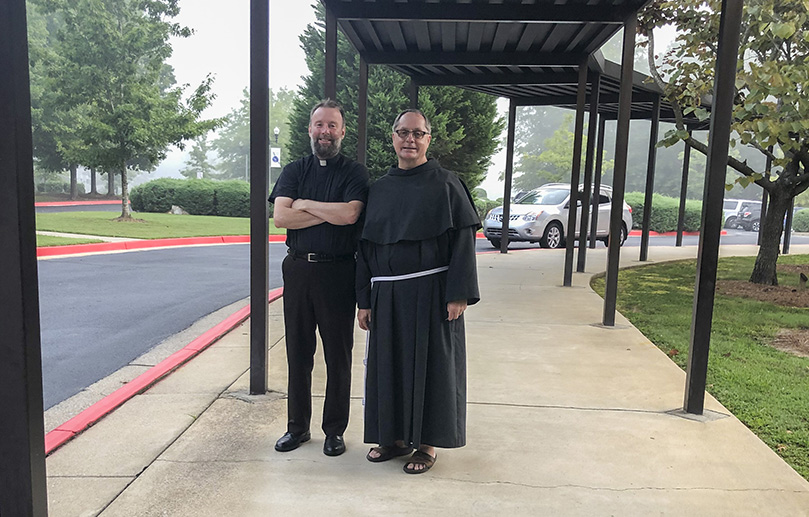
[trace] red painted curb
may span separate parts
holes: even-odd
[[[37,249],[37,257],[59,256],[86,253],[93,253],[113,251],[119,251],[166,247],[196,245],[250,243],[250,235],[234,236],[219,236],[139,240],[115,242],[39,247]],[[270,235],[267,242],[285,242],[286,235]]]
[[[227,333],[246,320],[250,315],[250,305],[236,312],[195,339],[183,348],[148,370],[111,394],[105,397],[58,427],[46,434],[45,439],[45,454],[49,454],[136,395],[145,391],[160,380],[189,361],[221,338]],[[278,288],[269,293],[268,303],[272,303],[283,296],[283,288]]]
[[[649,234],[651,236],[676,236],[678,232],[665,232],[661,233],[650,231]],[[629,232],[629,236],[641,236],[643,231],[639,230],[633,230]],[[683,235],[688,236],[698,236],[701,234],[698,232],[683,232]],[[727,235],[727,231],[722,230],[720,235]]]
[[[91,200],[81,201],[77,200],[75,201],[47,202],[36,202],[34,206],[39,207],[71,206],[112,205],[122,205],[122,200]]]

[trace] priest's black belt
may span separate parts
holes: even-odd
[[[298,250],[289,249],[287,253],[295,259],[306,260],[307,262],[318,263],[337,262],[354,259],[354,254],[336,255],[321,253],[309,253],[297,251]]]

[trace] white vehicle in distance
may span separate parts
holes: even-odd
[[[732,199],[725,199],[723,205],[723,211],[725,220],[724,225],[725,228],[743,228],[743,224],[741,220],[741,212],[748,208],[755,208],[760,210],[762,202],[754,200]]]
[[[544,185],[521,196],[518,200],[511,204],[508,231],[509,241],[538,242],[542,248],[558,248],[564,246],[568,216],[570,185],[562,183],[552,183]],[[612,194],[612,188],[602,185],[598,197],[598,226],[596,234],[598,239],[606,243],[609,237],[609,230]],[[492,209],[487,215],[483,223],[484,235],[496,249],[501,246],[503,206]],[[631,208],[624,202],[620,240],[620,245],[624,243],[632,226]],[[577,239],[580,225],[581,208],[579,205],[575,230]],[[584,186],[580,186],[578,191],[582,192]]]

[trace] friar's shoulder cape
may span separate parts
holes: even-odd
[[[480,228],[480,222],[471,196],[465,184],[452,172],[442,168],[435,159],[430,159],[426,163],[409,170],[391,168],[386,175],[377,180],[370,188],[362,238],[380,244],[391,244],[404,240],[415,241],[434,238],[451,229],[459,229],[471,226]]]

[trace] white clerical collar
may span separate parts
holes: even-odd
[[[319,162],[320,166],[324,167],[327,166],[327,160],[321,159],[319,159]]]

